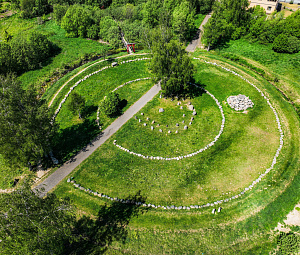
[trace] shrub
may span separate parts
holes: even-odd
[[[119,95],[118,93],[110,92],[102,102],[101,107],[102,112],[106,115],[111,117],[116,115],[119,113],[120,109],[120,100]]]
[[[296,253],[300,251],[300,237],[292,232],[286,233],[281,232],[278,238],[279,254],[298,254]]]
[[[70,7],[69,7],[64,17],[62,18],[61,23],[61,27],[66,30],[67,34],[65,35],[68,37],[82,37],[82,38],[86,37],[87,33],[87,29],[91,26],[93,20],[89,17],[91,16],[89,11],[85,8],[79,5],[74,5]]]
[[[276,52],[281,53],[295,53],[299,51],[300,49],[300,41],[297,37],[293,36],[289,36],[286,34],[280,34],[274,40],[272,49]]]

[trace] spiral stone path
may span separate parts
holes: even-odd
[[[156,84],[145,94],[135,103],[122,115],[117,119],[108,127],[92,142],[80,151],[75,157],[70,160],[66,162],[59,168],[45,179],[43,182],[36,186],[33,190],[35,191],[39,190],[44,189],[38,196],[43,197],[68,175],[81,163],[86,159],[100,146],[115,133],[131,118],[145,106],[154,96],[158,94],[161,88],[160,84]]]

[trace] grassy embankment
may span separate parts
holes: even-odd
[[[150,75],[145,67],[146,61],[139,61],[137,62],[123,64],[111,69],[105,70],[91,77],[77,86],[75,91],[86,98],[86,118],[81,120],[79,119],[78,115],[75,115],[67,109],[68,99],[66,101],[57,117],[57,122],[60,126],[59,134],[57,138],[57,145],[54,150],[60,158],[65,160],[71,157],[74,153],[82,148],[101,131],[95,123],[97,109],[101,101],[110,91],[126,82],[140,78],[144,78]],[[153,85],[153,81],[141,81],[132,83],[121,88],[117,91],[119,94],[122,101],[122,109],[121,113],[125,111]],[[66,86],[62,90],[55,100],[52,108],[54,109],[74,83],[89,73],[99,69],[105,65],[109,64],[112,61],[108,61],[99,63],[82,73]],[[109,118],[102,114],[100,114],[100,123],[103,130],[117,118]],[[138,58],[139,56],[127,57],[123,60],[135,58]],[[119,61],[123,61],[122,57]]]
[[[12,16],[0,19],[0,39],[1,39],[5,30],[11,35],[14,36],[20,33],[24,34],[31,31],[39,31],[49,36],[49,39],[61,49],[60,53],[50,59],[45,63],[42,64],[42,68],[24,73],[20,78],[24,87],[35,86],[38,88],[46,81],[50,81],[50,78],[56,75],[61,76],[69,68],[78,64],[89,56],[100,54],[104,46],[98,42],[81,38],[69,38],[65,37],[65,31],[55,24],[54,20],[48,21],[41,25],[37,25],[37,18],[24,20],[20,18],[16,14]],[[0,156],[0,188],[6,188],[11,187],[13,178],[18,178],[27,172],[27,169],[18,169],[8,166]]]
[[[174,137],[165,137],[153,132],[151,134],[133,120],[128,123],[112,138],[73,173],[75,179],[85,187],[114,196],[121,196],[129,193],[133,194],[138,190],[148,197],[148,201],[154,203],[195,204],[222,197],[224,192],[233,194],[251,182],[264,169],[268,166],[278,145],[278,131],[276,130],[274,116],[266,104],[253,88],[218,68],[208,66],[197,62],[198,71],[195,79],[200,82],[222,102],[226,117],[226,125],[222,136],[215,146],[201,155],[175,164],[168,162],[149,162],[127,154],[112,145],[112,140],[116,139],[124,146],[121,142],[133,147],[129,149],[153,153],[154,146],[145,148],[143,140],[149,140],[150,145],[157,138],[161,139],[161,143],[156,143],[157,149],[165,145],[166,140],[171,141],[169,148],[165,146],[164,151],[169,152],[176,146],[182,150],[189,150],[190,146],[185,146],[185,138],[179,144]],[[112,253],[123,252],[156,253],[189,253],[202,252],[210,254],[232,254],[232,252],[265,253],[274,246],[275,240],[271,231],[293,207],[300,197],[296,192],[299,188],[298,172],[299,166],[299,121],[292,107],[272,85],[253,72],[230,61],[224,60],[239,72],[259,86],[270,98],[272,103],[276,108],[282,121],[285,133],[285,144],[274,170],[259,184],[241,198],[222,206],[223,210],[221,214],[211,215],[211,208],[189,212],[152,210],[131,222],[126,244],[115,243]],[[60,196],[69,196],[78,208],[90,214],[96,214],[99,207],[104,201],[77,190],[64,181],[55,192]],[[246,114],[235,113],[224,102],[227,96],[238,93],[246,94],[254,101],[255,107]],[[220,121],[220,117],[218,113],[210,118],[212,123]],[[151,103],[142,112],[147,113],[151,118]],[[152,103],[155,108],[159,104],[157,99]],[[219,56],[210,56],[221,61]],[[130,130],[139,131],[138,135]],[[209,136],[209,130],[205,135]]]

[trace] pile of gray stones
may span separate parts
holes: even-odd
[[[244,95],[238,94],[240,95],[234,96],[229,96],[227,99],[227,101],[231,108],[232,108],[237,111],[241,111],[242,110],[244,111],[248,109],[248,108],[252,108],[254,105],[252,101],[247,97]]]

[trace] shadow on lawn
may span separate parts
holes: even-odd
[[[244,134],[244,130],[236,130],[229,135],[225,137],[220,138],[220,140],[215,145],[208,149],[210,152],[207,157],[200,157],[198,160],[195,164],[196,167],[191,171],[187,171],[185,178],[182,181],[172,192],[172,196],[179,198],[179,196],[183,199],[186,195],[182,192],[177,192],[182,190],[187,187],[188,187],[191,192],[194,192],[197,186],[204,184],[208,181],[207,178],[213,173],[209,169],[214,165],[214,161],[219,160],[223,160],[232,156],[230,148],[232,144],[237,142],[239,138]],[[215,169],[213,174],[217,174],[223,170],[221,169]],[[198,158],[197,154],[194,158]]]
[[[85,119],[84,122],[65,129],[59,131],[56,136],[54,140],[53,152],[56,157],[64,162],[74,156],[79,151],[92,141],[100,132],[99,128],[96,123],[95,120]]]
[[[115,201],[111,206],[104,205],[100,207],[97,218],[92,220],[90,217],[84,216],[75,223],[73,234],[74,239],[66,245],[67,254],[102,254],[106,252],[113,241],[121,241],[125,243],[128,233],[127,228],[126,228],[132,218],[137,217],[148,210],[141,206],[142,205],[120,203]],[[141,195],[139,190],[136,195],[127,197],[125,200],[127,200],[144,203],[147,199]]]

